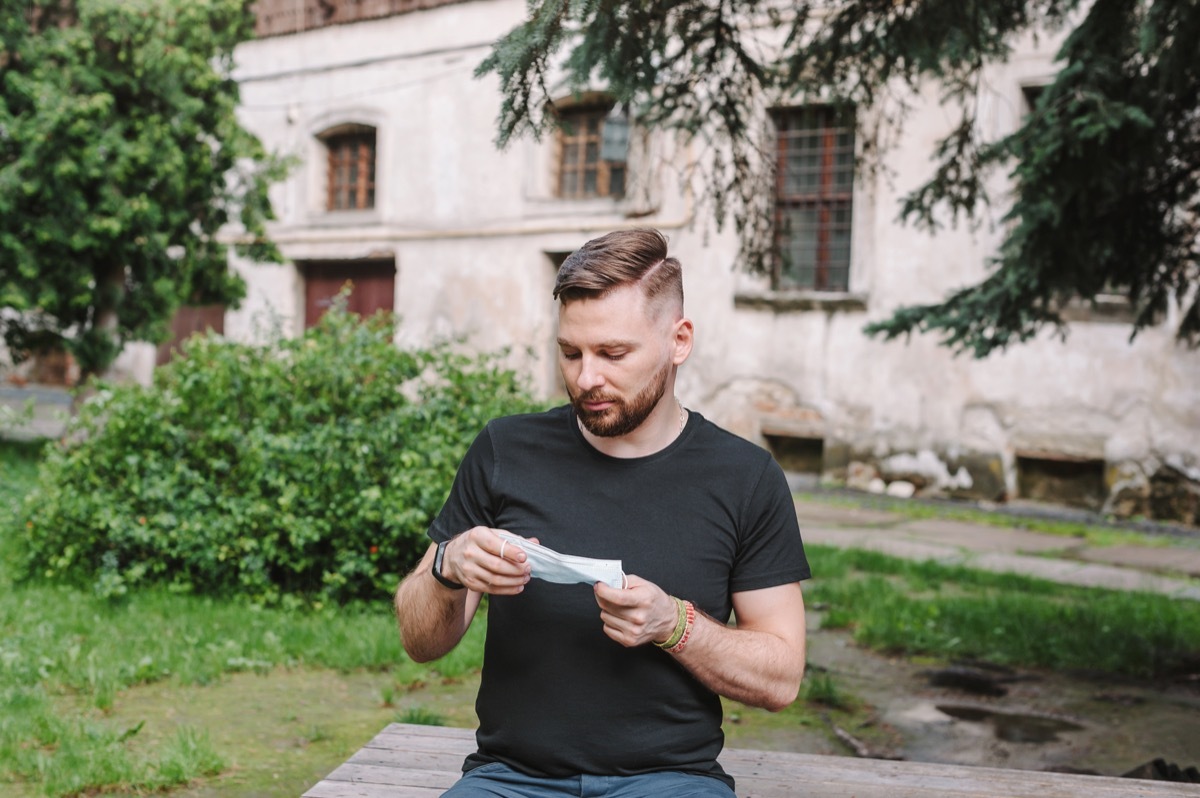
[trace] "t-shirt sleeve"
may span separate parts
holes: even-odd
[[[772,460],[768,460],[748,500],[741,525],[737,558],[730,581],[731,592],[741,592],[766,588],[807,579],[811,574],[804,549],[791,492],[781,468]]]
[[[475,526],[493,526],[494,512],[491,487],[495,460],[494,450],[489,425],[476,437],[460,464],[448,496],[441,510],[429,527],[428,536],[435,542],[447,540]]]

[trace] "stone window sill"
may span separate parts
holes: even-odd
[[[1071,322],[1117,323],[1125,324],[1133,322],[1135,315],[1132,305],[1127,297],[1117,294],[1098,294],[1092,302],[1078,299],[1071,300],[1062,308],[1061,313],[1064,320]]]
[[[742,291],[734,295],[735,308],[755,310],[767,310],[778,313],[813,311],[834,312],[856,312],[865,311],[867,307],[867,295],[854,293],[799,290],[783,290],[758,292]]]
[[[368,209],[326,211],[310,216],[308,222],[309,226],[340,228],[358,226],[377,226],[382,224],[382,217],[377,207]]]

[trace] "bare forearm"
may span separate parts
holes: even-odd
[[[414,661],[425,662],[442,657],[456,646],[468,628],[479,598],[467,590],[451,591],[440,585],[429,573],[433,558],[427,555],[412,573],[401,582],[395,595],[395,608],[402,644],[406,652]]]
[[[726,626],[706,616],[698,615],[685,649],[674,655],[700,682],[716,693],[748,705],[779,711],[792,703],[797,697],[805,666],[804,646],[791,643],[772,633]]]
[[[805,614],[802,594],[798,583],[736,593],[731,597],[738,627],[732,628],[694,609],[692,627],[687,631],[685,605],[642,577],[629,574],[626,589],[616,589],[600,583],[594,586],[606,635],[627,647],[656,643],[670,646],[668,651],[704,685],[720,695],[751,705],[776,711],[789,705],[797,696],[805,665]]]

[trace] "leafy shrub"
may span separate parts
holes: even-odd
[[[81,409],[60,445],[49,448],[16,537],[14,563],[19,576],[92,585],[102,595],[113,596],[150,583],[206,594],[245,594],[265,604],[376,599],[393,590],[400,576],[418,561],[425,548],[424,532],[446,496],[459,460],[478,431],[492,416],[537,409],[517,375],[500,365],[500,354],[466,356],[449,344],[403,351],[392,343],[393,320],[382,315],[363,321],[337,306],[303,336],[256,347],[213,337],[192,338],[181,357],[156,371],[153,386],[103,386]]]

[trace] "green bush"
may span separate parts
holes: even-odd
[[[17,576],[89,585],[107,597],[153,583],[202,594],[243,594],[265,604],[376,599],[390,592],[425,550],[424,532],[446,496],[459,460],[478,431],[492,416],[537,409],[517,375],[500,365],[500,354],[465,356],[448,343],[418,350],[398,349],[392,342],[393,320],[383,315],[363,321],[337,306],[303,336],[256,347],[213,337],[192,338],[181,357],[156,371],[153,386],[102,386],[71,424],[61,444],[49,448],[36,486],[27,499],[11,553]]]

